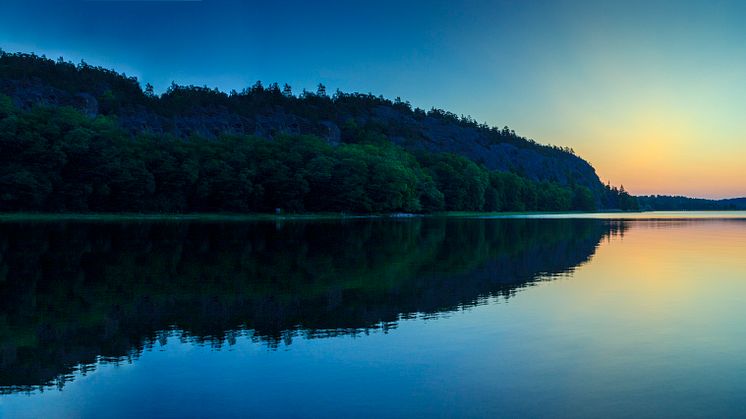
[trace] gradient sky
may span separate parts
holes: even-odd
[[[370,92],[392,98],[398,96],[422,108],[439,107],[499,126],[508,125],[520,134],[541,142],[572,147],[595,167],[600,177],[637,194],[680,194],[703,197],[746,196],[746,2],[628,1],[463,1],[309,1],[51,1],[47,2],[4,0],[0,17],[0,47],[7,51],[33,52],[113,68],[153,84],[161,92],[172,82],[216,86],[223,90],[240,89],[258,80],[291,84],[296,92],[323,82],[329,90]]]

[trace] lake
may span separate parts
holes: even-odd
[[[743,415],[746,392],[746,213],[644,213],[553,216],[251,221],[241,220],[7,220],[0,223],[0,417],[526,417],[730,417]]]

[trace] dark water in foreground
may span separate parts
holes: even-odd
[[[690,214],[685,220],[676,215],[646,219],[435,219],[263,222],[0,222],[0,417],[500,417],[513,416],[580,417],[743,416],[746,391],[746,219],[700,219]]]

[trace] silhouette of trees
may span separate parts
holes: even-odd
[[[645,210],[675,211],[690,210],[741,210],[746,209],[746,203],[743,199],[721,200],[715,200],[696,198],[692,198],[681,196],[649,195],[651,196],[636,196],[640,209]]]
[[[417,157],[390,142],[380,133],[350,123],[344,134],[355,139],[335,147],[318,137],[279,135],[272,141],[250,136],[221,136],[214,140],[193,136],[187,141],[174,137],[144,133],[132,137],[120,129],[111,117],[101,116],[91,119],[73,109],[64,107],[36,107],[26,111],[15,108],[7,97],[0,97],[0,211],[22,211],[273,212],[276,207],[292,212],[313,211],[376,212],[483,211],[515,211],[591,209],[594,202],[587,189],[571,188],[550,182],[536,182],[510,173],[492,172],[464,157],[448,153],[422,153]],[[194,94],[203,99],[224,100],[227,95],[205,88],[184,88],[174,85],[162,96],[174,109],[195,101]]]
[[[623,186],[620,188],[608,184],[604,186],[604,192],[602,195],[602,203],[605,208],[623,210],[625,211],[630,210],[639,210],[640,206],[637,198],[632,196],[625,190]]]
[[[370,94],[337,92],[324,104],[315,99],[327,96],[326,86],[319,82],[316,94],[303,94],[299,97],[293,96],[289,85],[274,89],[275,82],[266,89],[261,81],[235,95],[230,95],[205,87],[172,85],[163,95],[151,97],[147,83],[143,91],[136,77],[130,77],[102,67],[95,67],[83,62],[77,65],[60,59],[56,61],[30,54],[0,52],[0,76],[10,80],[42,80],[51,86],[73,94],[89,92],[100,102],[108,102],[108,106],[103,109],[108,115],[135,105],[145,106],[159,114],[172,115],[186,109],[184,100],[176,100],[175,96],[193,101],[192,109],[204,106],[222,106],[240,115],[250,115],[274,105],[281,105],[295,114],[315,120],[333,117],[340,114],[357,116],[376,106],[390,106],[416,119],[427,117],[480,130],[489,135],[491,141],[495,143],[510,143],[533,148],[546,154],[561,153],[574,153],[571,149],[561,147],[540,145],[533,140],[520,136],[507,126],[501,129],[477,122],[469,116],[459,117],[454,113],[434,108],[426,112],[421,109],[413,109],[409,103],[398,100],[393,101]]]
[[[249,136],[221,136],[216,139],[205,139],[194,136],[187,141],[175,137],[145,133],[132,137],[120,129],[111,118],[102,115],[91,120],[72,108],[34,108],[28,111],[17,110],[6,97],[0,96],[0,191],[0,211],[273,212],[277,207],[292,212],[315,211],[378,212],[485,211],[558,211],[594,208],[594,201],[587,188],[572,188],[551,182],[536,182],[511,173],[492,172],[464,157],[448,153],[422,153],[417,157],[390,142],[380,133],[350,123],[343,134],[352,138],[335,148],[319,137],[278,135],[273,141]],[[173,108],[187,106],[196,90],[203,99],[206,93],[220,97],[222,92],[173,86],[163,95]],[[617,190],[618,200],[629,196]]]
[[[530,178],[532,174],[519,167],[510,172],[492,172],[480,163],[455,154],[416,151],[416,155],[392,144],[393,137],[416,142],[421,134],[406,123],[406,117],[433,120],[427,123],[452,124],[482,131],[487,142],[512,144],[535,150],[549,157],[572,154],[572,149],[541,145],[520,136],[507,126],[500,129],[436,108],[426,112],[398,98],[394,101],[370,94],[336,92],[331,98],[322,83],[315,92],[294,96],[289,85],[255,83],[252,87],[228,94],[205,86],[180,86],[174,83],[160,96],[146,83],[144,91],[136,79],[107,69],[24,54],[0,53],[0,75],[3,79],[39,82],[77,98],[82,91],[98,100],[98,116],[88,116],[57,103],[47,107],[15,106],[9,97],[0,95],[0,211],[150,211],[181,212],[196,211],[263,212],[282,208],[289,211],[406,212],[459,211],[535,211],[590,210],[598,208],[636,209],[638,202],[625,191],[602,185],[582,185]],[[189,130],[175,131],[164,125],[154,132],[142,127],[144,117],[177,118],[199,111],[212,117],[226,111],[239,117],[250,117],[275,108],[296,116],[323,136],[328,121],[339,121],[341,145],[332,146],[320,138],[272,132],[272,140],[245,135],[228,135],[220,131],[197,135]],[[401,113],[402,117],[383,123],[371,117],[373,111],[388,108]],[[124,114],[140,125],[119,125],[116,118]]]

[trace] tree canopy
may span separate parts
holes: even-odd
[[[148,133],[132,136],[125,132],[108,116],[88,117],[69,107],[35,107],[27,111],[16,108],[8,97],[0,97],[0,211],[210,212],[273,212],[277,209],[293,212],[309,211],[367,213],[456,211],[538,211],[593,210],[597,206],[589,190],[582,186],[564,186],[551,182],[536,182],[512,173],[491,171],[464,157],[448,153],[411,153],[364,130],[357,131],[355,140],[335,146],[318,137],[303,135],[279,135],[272,140],[250,136],[222,135],[214,140],[194,136],[186,139]]]

